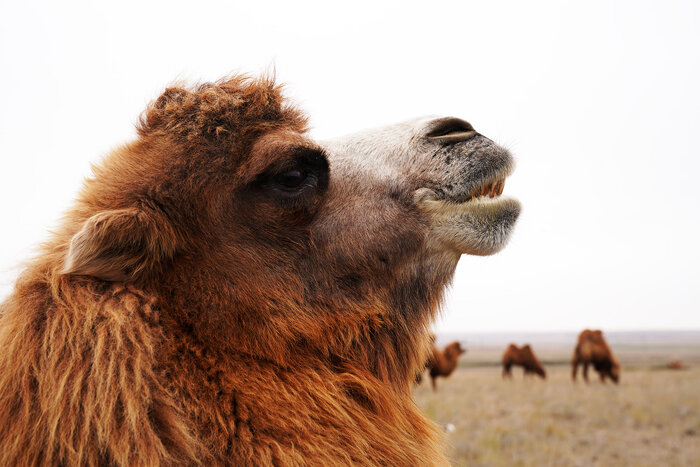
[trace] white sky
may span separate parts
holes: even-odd
[[[288,83],[288,94],[312,115],[313,136],[321,139],[426,114],[454,115],[467,119],[482,133],[512,149],[519,167],[506,185],[506,194],[519,198],[525,207],[511,244],[500,254],[487,258],[462,257],[438,331],[508,331],[577,330],[588,325],[610,330],[700,328],[700,208],[698,132],[700,128],[700,1],[553,1],[409,2],[393,1],[313,2],[112,2],[106,6],[90,2],[1,0],[0,5],[0,193],[3,221],[0,248],[0,298],[10,293],[19,262],[26,258],[72,201],[92,162],[134,135],[133,125],[144,106],[174,79],[212,80],[233,71],[260,72],[275,66],[279,80]]]

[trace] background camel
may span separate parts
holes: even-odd
[[[681,370],[686,369],[685,365],[679,360],[674,360],[669,362],[666,366],[667,369],[674,370]]]
[[[523,367],[525,377],[529,374],[535,374],[544,379],[546,378],[546,372],[532,350],[531,346],[527,344],[522,347],[519,347],[511,343],[507,348],[502,357],[503,373],[503,377],[512,377],[511,368],[514,365]]]
[[[437,390],[436,381],[437,377],[448,377],[456,368],[458,364],[458,360],[460,355],[467,351],[461,347],[460,342],[456,341],[447,345],[442,351],[433,345],[432,354],[426,362],[426,368],[429,372],[431,378],[431,382],[433,390]]]
[[[576,380],[578,365],[583,364],[583,378],[588,383],[588,368],[591,364],[599,374],[601,382],[605,382],[607,376],[615,383],[619,383],[620,373],[620,367],[618,362],[613,355],[600,330],[590,330],[586,329],[580,333],[574,352],[572,359],[572,380]]]
[[[499,198],[513,165],[510,154],[457,118],[420,119],[327,142],[322,145],[305,136],[307,117],[284,100],[273,81],[235,76],[216,83],[168,89],[146,109],[138,125],[138,139],[113,151],[96,168],[63,222],[18,279],[13,292],[0,309],[0,465],[272,465],[424,465],[445,464],[437,429],[416,409],[409,386],[429,351],[428,329],[462,253],[493,254],[505,245],[520,211],[517,201]]]

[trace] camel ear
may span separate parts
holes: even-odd
[[[134,280],[157,271],[164,261],[171,259],[176,250],[176,238],[174,230],[164,215],[153,211],[135,208],[129,208],[102,212],[89,218],[71,240],[61,273],[75,275],[87,275],[110,281],[125,281]]]

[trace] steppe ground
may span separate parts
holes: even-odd
[[[491,355],[491,365],[482,351],[477,365],[465,355],[456,371],[447,379],[438,379],[438,392],[432,392],[428,377],[414,392],[417,403],[446,431],[447,451],[454,465],[465,466],[700,466],[700,366],[694,358],[692,367],[684,370],[668,370],[659,365],[644,366],[642,357],[626,359],[635,363],[623,367],[620,385],[601,384],[595,372],[591,371],[589,384],[571,382],[570,368],[564,360],[546,365],[548,373],[546,381],[533,378],[524,379],[520,369],[516,367],[512,380],[502,380],[496,354]]]

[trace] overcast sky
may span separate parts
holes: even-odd
[[[27,258],[70,204],[93,161],[134,136],[134,123],[146,104],[175,79],[213,80],[233,71],[258,73],[275,67],[290,96],[312,116],[312,136],[322,139],[427,114],[452,115],[469,120],[478,131],[512,149],[519,166],[506,185],[505,194],[519,198],[524,209],[510,245],[495,257],[462,257],[437,331],[508,331],[577,330],[587,326],[613,330],[700,328],[700,155],[697,138],[700,127],[700,1],[554,1],[408,2],[402,1],[302,2],[112,2],[103,6],[92,2],[2,0],[0,6],[0,194],[3,220],[0,247],[0,298],[9,294],[20,262]]]

